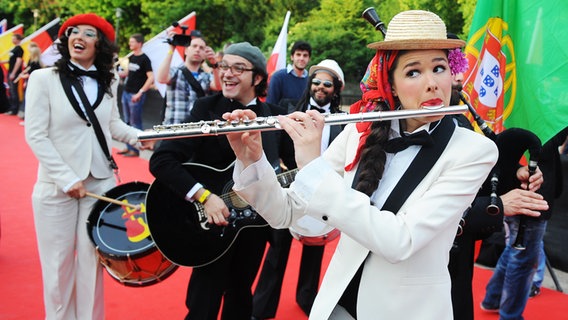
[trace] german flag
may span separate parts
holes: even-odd
[[[24,50],[24,54],[23,58],[26,63],[29,59],[29,52],[28,50],[30,43],[34,43],[38,45],[42,53],[46,52],[50,47],[54,41],[57,37],[58,31],[60,27],[60,18],[56,18],[39,29],[27,37],[23,39],[21,45]]]

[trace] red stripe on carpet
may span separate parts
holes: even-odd
[[[3,156],[0,162],[0,176],[2,183],[0,187],[0,228],[1,232],[0,245],[0,319],[6,320],[35,319],[44,319],[41,276],[31,206],[31,194],[36,175],[37,162],[24,140],[23,126],[18,125],[20,120],[16,117],[1,114],[0,119],[0,152]],[[145,287],[125,287],[107,275],[105,281],[106,318],[110,320],[121,319],[182,319],[186,312],[184,304],[187,282],[192,269],[183,267],[161,283]],[[283,291],[276,319],[306,319],[295,302],[295,290],[301,250],[301,245],[294,240],[283,286]],[[543,289],[540,296],[529,301],[525,314],[526,320],[547,319],[566,319],[568,312],[568,296],[548,289]],[[138,158],[127,158],[114,154],[120,169],[122,182],[139,181],[150,183],[153,179],[148,170],[148,164],[146,160]],[[474,295],[477,306],[484,295],[484,287],[491,275],[492,271],[476,268],[474,282]],[[497,315],[484,313],[476,307],[476,319],[498,319]],[[329,261],[337,240],[327,246],[324,258],[325,266]]]

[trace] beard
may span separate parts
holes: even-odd
[[[316,99],[316,94],[317,90],[312,90],[311,97],[319,106],[324,106],[331,102],[333,96],[333,92],[329,94],[327,94],[322,98],[318,99],[317,97]]]

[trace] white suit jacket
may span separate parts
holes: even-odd
[[[294,183],[287,189],[281,189],[268,162],[261,161],[244,170],[242,162],[237,163],[234,174],[236,192],[253,206],[274,228],[287,228],[298,218],[307,214],[343,232],[326,273],[310,314],[310,319],[328,319],[350,281],[360,266],[365,264],[358,292],[357,315],[359,320],[396,319],[440,320],[452,318],[451,285],[448,269],[449,251],[453,242],[462,213],[470,204],[498,158],[498,150],[493,142],[479,134],[462,128],[456,128],[446,148],[430,171],[421,181],[396,214],[371,206],[369,197],[351,188],[356,169],[345,173],[344,167],[353,160],[360,135],[351,123],[333,142],[322,157],[300,170]],[[316,170],[321,178],[316,181],[306,181],[303,170]],[[315,192],[305,192],[307,185]]]
[[[113,173],[95,134],[93,127],[88,125],[74,110],[65,93],[58,74],[53,67],[33,71],[29,79],[26,94],[25,132],[27,142],[39,161],[38,181],[52,182],[63,188],[73,181],[84,180],[90,174],[96,178],[102,179],[111,177]],[[117,80],[112,85],[113,96],[105,94],[102,101],[95,111],[106,139],[107,146],[111,148],[113,138],[119,141],[134,144],[136,143],[139,130],[129,126],[122,121],[117,106]]]

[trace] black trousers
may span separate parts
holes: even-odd
[[[186,305],[189,311],[185,320],[217,320],[221,303],[223,298],[222,320],[249,320],[252,314],[252,285],[258,272],[264,253],[268,234],[270,227],[261,228],[248,228],[241,230],[235,241],[230,248],[220,259],[206,266],[194,268],[189,282],[186,299]]]
[[[269,239],[270,246],[267,252],[262,270],[253,297],[253,315],[257,318],[262,319],[275,317],[281,293],[282,285],[291,247],[292,237],[288,229],[271,229]],[[325,246],[303,246],[298,282],[296,290],[296,300],[298,304],[306,314],[309,314],[318,290],[321,271],[321,265]]]

